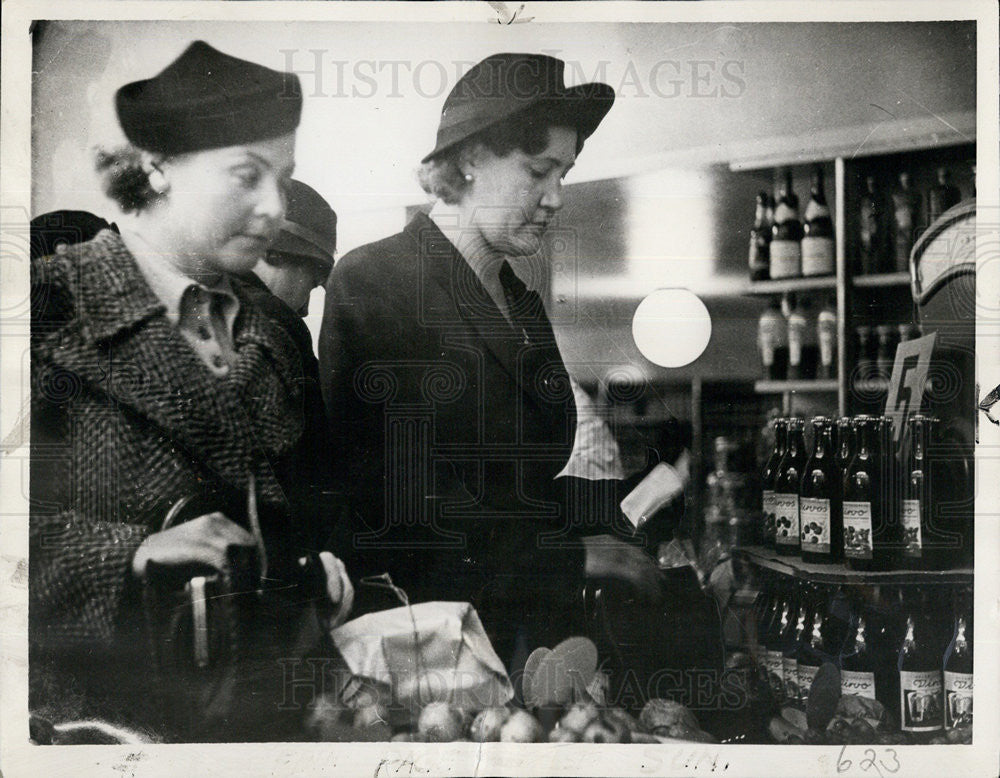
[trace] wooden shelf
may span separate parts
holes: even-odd
[[[837,379],[823,379],[821,380],[762,380],[754,383],[754,391],[759,394],[777,394],[789,392],[812,393],[837,392],[839,387]]]
[[[911,278],[910,273],[906,271],[890,273],[859,275],[853,277],[852,282],[855,287],[862,288],[886,287],[899,286],[909,286],[911,282]]]
[[[744,289],[744,294],[762,296],[809,291],[834,290],[837,284],[836,276],[819,276],[821,277],[784,279],[749,282]]]
[[[972,583],[974,575],[972,568],[962,568],[937,571],[905,570],[861,572],[848,569],[843,563],[827,564],[807,563],[794,556],[780,556],[772,550],[758,545],[733,548],[733,554],[753,565],[784,575],[811,582],[827,583],[888,584],[919,584]]]

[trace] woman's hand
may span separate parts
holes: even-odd
[[[661,575],[655,561],[641,549],[623,542],[609,535],[583,536],[585,552],[585,575],[589,578],[611,578],[626,581],[634,587],[641,599],[657,604],[662,598]]]
[[[329,620],[329,628],[335,628],[345,621],[353,606],[355,592],[343,562],[328,551],[322,551],[319,556],[326,574],[326,586],[328,595],[336,610]]]
[[[174,565],[200,563],[211,567],[222,572],[227,572],[228,564],[227,549],[232,546],[255,547],[256,543],[251,534],[219,512],[212,512],[148,536],[138,548],[132,562],[133,574],[142,579],[145,575],[147,564],[151,561],[164,565]]]

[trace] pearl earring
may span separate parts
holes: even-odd
[[[471,183],[474,179],[472,175],[473,174],[467,173],[464,176],[464,180],[469,183]]]

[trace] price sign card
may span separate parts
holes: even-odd
[[[892,417],[894,422],[894,443],[899,444],[906,420],[911,414],[919,412],[925,387],[936,337],[936,332],[929,335],[900,343],[897,348],[893,369],[888,388],[885,415]]]

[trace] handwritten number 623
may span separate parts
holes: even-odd
[[[872,748],[867,748],[864,752],[865,758],[858,761],[858,767],[865,772],[873,770],[881,777],[884,771],[891,774],[897,773],[900,768],[897,751],[892,748],[881,749],[881,755]],[[837,773],[843,773],[849,771],[853,765],[852,760],[844,758],[847,746],[842,746],[837,763]],[[890,760],[887,764],[886,759]]]

